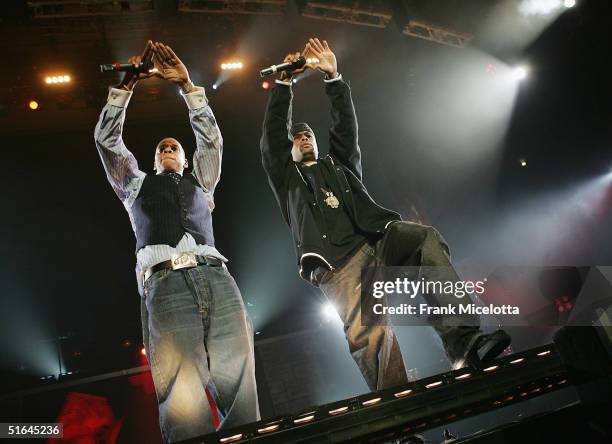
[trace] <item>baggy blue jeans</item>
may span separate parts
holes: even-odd
[[[260,419],[257,396],[252,326],[237,285],[225,266],[219,267],[200,265],[196,267],[177,270],[163,269],[150,276],[144,284],[144,292],[141,307],[144,342],[158,401],[161,432],[165,442],[174,442],[216,431],[212,413],[205,389],[215,398],[221,423],[219,428],[229,428]]]

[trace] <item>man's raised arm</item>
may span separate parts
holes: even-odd
[[[325,73],[325,86],[326,92],[331,102],[331,114],[332,124],[329,131],[330,139],[330,153],[348,168],[361,180],[362,176],[361,155],[358,143],[358,124],[349,86],[343,81],[342,76],[338,73],[336,57],[325,40],[322,42],[315,38],[308,41],[307,49],[318,61],[308,64],[309,68],[317,69]]]
[[[138,188],[138,179],[145,176],[144,172],[140,171],[136,160],[132,153],[126,148],[122,138],[122,129],[125,116],[125,110],[132,92],[111,88],[107,103],[103,109],[95,129],[94,136],[96,146],[106,172],[107,178],[118,197],[123,201],[129,198]]]
[[[107,102],[102,111],[94,133],[94,139],[108,179],[118,197],[124,202],[136,194],[145,173],[139,170],[137,162],[134,156],[126,147],[122,138],[122,131],[125,118],[125,111],[131,97],[133,89],[137,82],[155,74],[147,73],[133,74],[127,73],[120,84],[110,89]],[[143,60],[150,60],[153,55],[153,44],[149,40],[141,56],[133,56],[128,62],[138,65]]]
[[[264,118],[260,144],[263,166],[268,176],[270,183],[278,198],[278,194],[283,189],[286,170],[291,161],[292,142],[288,138],[288,130],[291,126],[293,93],[291,86],[291,76],[283,73],[270,92]],[[292,61],[301,55],[297,53],[286,56],[285,62]]]
[[[205,95],[204,88],[197,86],[195,90],[183,96],[189,108],[189,112],[190,122],[196,138],[196,148],[193,159],[193,171],[200,184],[205,188],[208,193],[209,205],[212,211],[214,207],[213,193],[220,179],[223,148],[223,139],[219,128],[211,108]]]
[[[193,171],[198,181],[206,190],[210,208],[214,208],[213,194],[216,186],[220,180],[221,166],[223,150],[223,138],[207,98],[203,87],[194,86],[189,77],[187,68],[170,47],[161,43],[154,43],[155,59],[161,77],[179,86],[183,97],[189,109],[190,122],[196,138],[196,148],[193,159]]]

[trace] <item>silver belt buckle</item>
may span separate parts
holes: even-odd
[[[195,253],[189,252],[185,252],[183,253],[174,254],[171,256],[172,270],[176,270],[180,269],[187,268],[197,267],[198,263]]]

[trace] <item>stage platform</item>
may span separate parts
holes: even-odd
[[[609,437],[612,418],[609,414],[612,400],[612,363],[609,345],[601,330],[585,327],[575,328],[562,328],[555,337],[555,343],[504,357],[481,369],[468,367],[419,380],[404,386],[347,399],[309,409],[299,414],[271,419],[185,441],[184,444],[275,443],[332,443],[353,442],[376,443],[409,440],[411,435],[419,434],[471,417],[507,407],[568,388],[576,391],[580,401],[515,423],[491,428],[468,437],[458,437],[447,442],[517,442],[501,440],[500,435],[521,436],[529,442],[560,442],[547,440],[558,436]],[[543,428],[537,437],[532,434],[539,429],[538,424],[553,424],[556,428],[552,431]],[[589,421],[597,424],[602,421],[598,427],[589,427]]]

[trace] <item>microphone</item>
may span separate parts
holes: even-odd
[[[306,63],[306,59],[301,55],[299,58],[292,62],[285,62],[281,64],[277,65],[273,65],[267,68],[260,70],[260,76],[263,77],[274,74],[278,72],[286,71],[296,69],[302,68]]]
[[[128,63],[126,64],[115,63],[113,64],[104,64],[100,65],[100,72],[128,72],[134,74],[136,74],[150,71],[154,65],[151,60],[146,60],[137,65]]]

